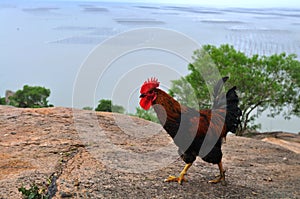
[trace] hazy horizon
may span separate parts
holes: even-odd
[[[277,0],[279,1],[265,0],[264,1],[258,0],[247,1],[235,0],[226,1],[220,0],[212,0],[208,1],[204,0],[188,0],[184,1],[180,0],[129,0],[111,0],[113,1],[105,0],[64,0],[60,2],[66,1],[69,2],[102,2],[113,3],[111,2],[120,3],[135,3],[156,4],[168,4],[187,5],[210,6],[214,6],[218,8],[222,7],[226,7],[253,8],[294,8],[292,9],[300,8],[300,2],[297,0]],[[61,0],[43,0],[42,1],[47,2],[52,2],[50,1],[56,2]],[[42,0],[35,0],[36,1],[40,1]]]

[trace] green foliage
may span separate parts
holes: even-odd
[[[45,194],[42,192],[44,192],[41,188],[40,190],[36,184],[32,184],[29,189],[27,189],[23,186],[19,188],[18,187],[18,191],[22,193],[22,197],[25,199],[46,199],[50,198]]]
[[[139,107],[136,108],[136,114],[134,115],[140,118],[144,118],[143,119],[158,123],[159,123],[159,121],[153,109],[151,107],[151,109],[147,111]]]
[[[9,97],[10,101],[10,105],[23,108],[39,108],[52,106],[54,105],[48,105],[48,101],[47,99],[50,95],[50,89],[47,89],[43,87],[37,86],[31,86],[25,85],[22,90],[18,90],[13,96]]]
[[[243,132],[247,129],[252,129],[259,128],[260,124],[254,124],[255,120],[263,111],[270,110],[271,112],[269,115],[271,118],[282,113],[287,120],[292,115],[300,116],[300,62],[296,59],[296,55],[288,55],[284,53],[267,56],[261,56],[255,55],[248,57],[243,53],[235,50],[233,46],[225,45],[218,47],[210,45],[205,45],[202,49],[194,51],[194,63],[189,65],[190,74],[178,80],[173,81],[172,87],[170,91],[180,102],[196,108],[210,108],[212,103],[212,89],[217,80],[224,76],[230,76],[229,82],[225,84],[228,89],[235,85],[238,87],[238,92],[240,99],[240,107],[242,110],[242,122],[239,128],[239,133]],[[186,85],[190,83],[191,89]],[[255,109],[257,114],[252,114]]]
[[[96,109],[94,110],[97,111],[112,112],[112,102],[111,100],[101,99],[99,102],[99,103]]]
[[[93,110],[93,108],[91,107],[84,107],[81,109],[86,110]]]
[[[0,105],[6,105],[6,101],[5,97],[0,97]]]
[[[125,108],[119,105],[114,105],[113,103],[112,108],[112,112],[120,113],[124,114],[125,112]]]
[[[115,105],[111,103],[113,102],[110,100],[105,99],[101,99],[99,102],[99,103],[96,109],[94,110],[98,111],[111,112],[122,113],[122,115],[125,111],[125,108],[119,105]]]
[[[188,82],[186,78],[182,77],[181,78],[181,79],[172,81],[172,89],[169,90],[169,94],[174,97],[176,96],[176,99],[184,105],[196,108],[200,107],[198,105],[198,104],[195,99],[196,99],[195,93],[194,93],[190,83]]]

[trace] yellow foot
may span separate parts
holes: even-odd
[[[219,175],[216,179],[208,181],[210,182],[208,183],[217,183],[222,182],[220,183],[224,186],[228,184],[226,183],[225,178],[225,171],[223,174]]]
[[[177,183],[182,184],[183,180],[185,182],[187,182],[187,179],[184,178],[184,175],[178,177],[174,176],[169,176],[166,180],[165,178],[164,182],[179,182]]]

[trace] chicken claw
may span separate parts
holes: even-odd
[[[184,175],[180,175],[179,177],[173,176],[169,176],[166,180],[165,178],[164,182],[179,182],[177,183],[182,184],[182,182],[187,182],[187,179],[184,178]]]
[[[225,171],[227,170],[224,170],[222,165],[222,161],[221,160],[218,164],[219,170],[220,170],[220,174],[216,179],[208,181],[210,182],[208,183],[217,183],[222,182],[220,183],[224,186],[227,184],[225,180]]]
[[[222,182],[220,183],[224,186],[226,186],[227,182],[226,184],[225,177],[225,171],[223,172],[216,178],[207,182],[212,183],[217,183]]]
[[[187,163],[189,164],[186,164],[184,168],[181,172],[179,176],[179,177],[174,176],[170,176],[166,179],[163,181],[168,182],[179,182],[177,183],[182,184],[183,181],[186,182],[188,181],[184,178],[184,175],[186,175],[188,169],[191,167],[192,163]]]

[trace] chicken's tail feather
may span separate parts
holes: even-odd
[[[214,95],[213,109],[226,109],[226,114],[225,121],[227,132],[229,131],[233,133],[235,133],[238,126],[240,122],[241,111],[239,107],[238,106],[239,100],[238,96],[236,92],[236,86],[235,86],[228,90],[227,94],[222,93],[222,89],[225,82],[227,81],[228,77],[224,77],[218,81],[214,88],[214,92],[213,97]]]
[[[225,122],[227,131],[229,131],[233,133],[236,133],[237,128],[240,123],[241,109],[238,107],[239,99],[236,92],[236,86],[233,86],[226,94],[226,113]]]

